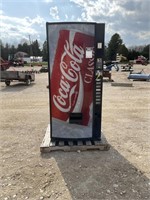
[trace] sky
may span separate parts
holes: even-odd
[[[41,46],[46,39],[46,22],[90,22],[105,23],[105,44],[107,45],[111,38],[113,34],[118,33],[123,41],[123,42],[127,47],[150,44],[150,0],[0,0],[0,38],[3,44],[7,43],[17,45],[17,44],[26,42],[29,43],[29,37],[33,41],[38,40]]]

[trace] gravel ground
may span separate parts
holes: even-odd
[[[49,120],[49,109],[48,90],[46,87],[48,83],[48,73],[35,74],[36,78],[35,82],[28,86],[23,83],[14,82],[7,88],[3,82],[0,83],[1,88],[0,111],[1,120],[0,127],[0,155],[1,168],[0,173],[1,185],[0,200],[20,200],[24,199],[35,200],[49,199],[50,200],[114,200],[139,200],[150,199],[150,168],[148,167],[150,163],[149,151],[150,143],[149,131],[150,117],[150,82],[136,81],[129,81],[127,78],[128,72],[120,72],[112,71],[112,79],[116,82],[128,82],[133,83],[133,87],[127,87],[111,86],[111,82],[104,82],[103,95],[103,112],[102,129],[103,133],[111,147],[109,151],[62,152],[61,151],[44,154],[40,154],[40,145],[43,139]],[[135,71],[139,71],[143,68],[146,73],[150,73],[150,65],[146,66],[134,65]]]

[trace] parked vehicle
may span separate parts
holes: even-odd
[[[146,64],[148,64],[148,60],[143,56],[138,56],[138,58],[136,60],[136,64],[148,65]]]
[[[5,60],[0,57],[0,70],[3,71],[7,70],[10,66],[10,62]]]
[[[46,72],[48,72],[48,67],[41,67],[41,69],[39,70],[41,73]]]
[[[14,67],[19,66],[25,67],[24,66],[24,61],[19,59],[13,61],[13,65]]]
[[[1,74],[1,81],[3,80],[5,82],[6,86],[9,86],[10,84],[13,80],[17,80],[23,82],[27,83],[26,84],[26,85],[30,85],[31,83],[31,82],[35,81],[35,75],[36,74],[27,72],[13,71],[2,71]]]

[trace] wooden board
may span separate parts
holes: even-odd
[[[46,133],[40,147],[40,151],[41,153],[45,153],[55,151],[82,151],[93,150],[97,150],[106,151],[110,149],[110,145],[107,143],[106,139],[101,138],[103,139],[100,141],[95,141],[91,140],[83,141],[82,140],[76,141],[57,141],[53,141],[52,143],[50,136],[50,125],[48,125],[46,132]]]
[[[128,87],[132,87],[134,85],[131,83],[120,83],[114,82],[110,84],[112,85],[110,86],[115,86]]]

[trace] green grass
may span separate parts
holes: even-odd
[[[32,66],[44,65],[48,66],[48,62],[32,62],[34,63],[28,63],[23,65],[26,66],[30,66],[32,64]]]

